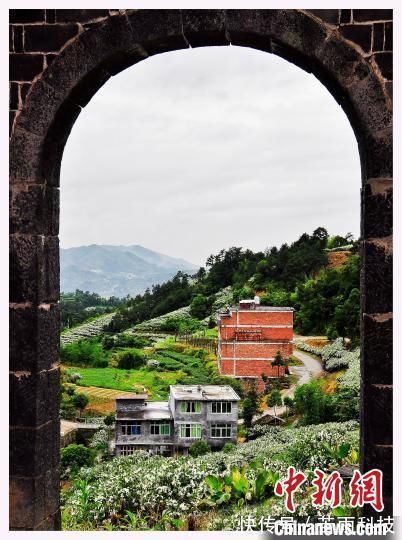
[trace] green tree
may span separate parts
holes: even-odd
[[[246,428],[250,428],[252,423],[253,418],[256,414],[260,412],[259,402],[260,400],[257,389],[255,381],[253,381],[250,386],[245,396],[243,403],[243,414],[244,424]]]
[[[283,400],[283,403],[286,408],[286,413],[287,417],[289,413],[290,412],[294,411],[294,407],[295,407],[294,401],[291,397],[287,396],[285,396]]]
[[[129,370],[134,369],[138,369],[144,365],[144,356],[139,352],[135,350],[125,350],[114,354],[113,359],[117,361],[117,367],[120,369]]]
[[[276,407],[282,405],[282,397],[280,391],[276,389],[274,389],[267,397],[266,402],[268,406],[269,407],[273,407],[274,409],[274,414],[276,417]]]
[[[115,413],[111,412],[105,416],[103,421],[106,426],[112,426],[115,422]]]
[[[94,460],[94,454],[92,450],[80,444],[71,444],[61,449],[61,464],[62,474],[64,478],[70,477],[76,475],[81,467],[93,466]]]
[[[210,452],[211,449],[207,442],[203,439],[200,440],[195,442],[190,446],[189,450],[189,454],[193,457],[197,457],[205,454],[209,452]]]
[[[192,300],[190,307],[190,312],[191,316],[197,319],[201,320],[207,317],[210,311],[210,307],[209,302],[207,297],[202,294],[197,294]]]
[[[328,422],[333,420],[333,409],[331,396],[325,394],[317,381],[313,379],[313,381],[297,387],[295,391],[294,398],[295,408],[296,412],[302,415],[301,422],[302,425],[316,424]]]
[[[82,393],[77,393],[72,396],[72,402],[75,407],[80,410],[80,415],[87,405],[88,405],[89,401],[88,396]]]
[[[272,362],[272,366],[276,366],[278,368],[277,372],[277,376],[279,380],[280,374],[280,367],[285,365],[285,362],[279,350],[278,350]]]

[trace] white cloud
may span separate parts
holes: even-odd
[[[78,118],[66,146],[62,166],[61,244],[65,247],[92,243],[137,244],[200,263],[212,252],[234,244],[257,249],[296,239],[304,231],[311,232],[316,226],[324,226],[332,233],[359,232],[359,202],[360,174],[357,144],[346,116],[326,89],[312,76],[280,58],[251,49],[232,47],[215,47],[173,52],[153,57],[119,74],[102,87]]]

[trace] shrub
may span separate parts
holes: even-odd
[[[89,401],[88,397],[85,394],[81,393],[76,393],[72,398],[72,402],[75,407],[81,411],[86,407]]]
[[[191,445],[189,449],[189,453],[192,457],[196,457],[204,455],[209,452],[210,452],[211,448],[205,440],[201,439],[201,440],[195,442]]]
[[[71,444],[66,447],[61,449],[61,468],[63,477],[66,478],[77,474],[81,467],[87,467],[93,465],[94,461],[94,455],[91,449],[88,448],[81,444]]]
[[[332,398],[322,390],[317,381],[314,380],[310,382],[297,387],[294,394],[295,411],[302,415],[301,424],[305,425],[322,423],[331,421],[333,415]]]
[[[135,350],[125,350],[127,351],[122,351],[115,354],[114,357],[117,361],[117,367],[120,369],[124,369],[128,370],[133,369],[138,369],[144,365],[144,358],[142,354]]]
[[[234,443],[226,442],[222,449],[223,452],[226,453],[230,453],[236,450],[236,446]]]
[[[111,412],[105,416],[105,417],[103,421],[106,426],[110,426],[114,424],[115,422],[115,413]]]
[[[81,373],[71,373],[68,378],[69,382],[74,383],[75,383],[83,377],[79,374]]]
[[[102,346],[98,341],[93,339],[91,340],[83,340],[61,346],[60,355],[62,363],[73,365],[92,366],[104,359],[104,354]]]
[[[108,367],[108,361],[106,358],[102,358],[102,359],[95,360],[93,364],[93,367],[100,368],[104,368]]]

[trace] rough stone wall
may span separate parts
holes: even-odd
[[[60,527],[59,510],[59,335],[59,267],[58,234],[59,206],[59,172],[63,146],[73,122],[92,95],[110,76],[150,55],[181,48],[211,45],[245,45],[277,54],[314,73],[331,92],[346,112],[355,130],[362,162],[362,384],[362,466],[364,470],[379,466],[384,472],[385,513],[392,514],[392,117],[391,106],[392,84],[392,10],[182,10],[38,10],[10,10],[10,183],[10,478],[10,529],[56,529]]]
[[[16,115],[23,107],[24,101],[32,83],[71,40],[80,33],[97,25],[109,17],[117,15],[126,10],[114,10],[34,9],[11,9],[9,20],[10,80],[10,133],[13,126]],[[308,10],[329,26],[340,31],[343,36],[358,46],[364,57],[368,58],[381,76],[390,96],[392,96],[392,78],[393,20],[392,9],[324,9]]]

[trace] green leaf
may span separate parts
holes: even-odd
[[[335,517],[345,517],[346,515],[346,513],[345,508],[341,507],[338,507],[332,510],[332,515]]]
[[[249,483],[246,477],[245,477],[236,467],[232,469],[231,476],[231,481],[233,488],[237,491],[241,493],[245,493],[248,489]]]
[[[205,479],[205,481],[210,489],[214,492],[218,492],[222,490],[223,482],[222,478],[217,477],[212,475],[208,475]]]
[[[263,495],[265,491],[265,488],[269,475],[268,471],[262,471],[257,477],[255,483],[255,490],[256,498],[259,500]]]
[[[338,455],[340,459],[342,459],[346,457],[350,450],[351,446],[351,445],[347,443],[343,443],[339,448]]]

